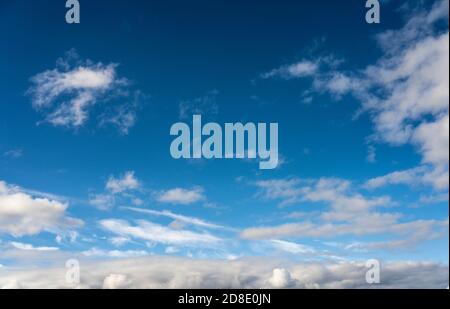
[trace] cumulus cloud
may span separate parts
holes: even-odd
[[[15,187],[10,186],[0,180],[0,233],[7,233],[17,237],[28,235],[35,235],[45,231],[50,231],[55,232],[60,229],[65,229],[82,225],[83,221],[66,216],[66,210],[69,204],[46,198],[39,198],[28,194]]]
[[[138,189],[140,185],[139,182],[135,176],[133,171],[127,171],[122,177],[118,179],[111,175],[106,184],[106,189],[113,193],[121,193],[128,190],[134,190]]]
[[[117,64],[106,64],[80,60],[75,51],[71,49],[64,58],[58,60],[56,68],[39,73],[31,78],[32,85],[27,93],[31,96],[33,107],[45,115],[45,121],[55,126],[78,128],[84,125],[87,121],[94,105],[117,98],[123,101],[114,108],[121,110],[121,113],[100,113],[101,117],[105,123],[109,122],[117,126],[122,133],[127,133],[129,128],[135,124],[135,112],[136,102],[129,98],[130,93],[135,93],[129,89],[130,83],[124,78],[119,78],[117,72]]]
[[[202,288],[319,288],[327,289],[346,288],[431,288],[444,289],[448,287],[449,274],[448,267],[437,263],[409,262],[381,263],[381,284],[367,285],[365,278],[367,270],[365,262],[346,262],[325,264],[321,263],[295,263],[272,259],[239,259],[231,261],[217,260],[198,260],[183,258],[154,256],[135,259],[125,259],[92,263],[87,261],[83,263],[80,288],[185,288],[189,289]],[[65,268],[56,267],[27,270],[0,269],[0,287],[7,288],[69,288],[73,287],[65,281]]]
[[[175,188],[159,193],[156,199],[160,202],[164,203],[177,204],[186,205],[194,203],[201,201],[205,199],[202,188],[187,189],[179,188]]]
[[[111,274],[106,277],[103,282],[103,289],[125,289],[131,286],[132,282],[126,275],[118,274]]]
[[[277,268],[273,270],[273,272],[272,276],[269,280],[270,285],[274,287],[275,288],[288,288],[294,284],[293,279],[292,281],[291,275],[289,271],[283,268]]]
[[[89,197],[89,203],[97,208],[97,209],[106,211],[111,209],[115,206],[116,202],[121,202],[126,201],[131,203],[135,205],[142,204],[142,200],[136,198],[133,191],[138,191],[141,187],[141,183],[136,177],[134,171],[128,171],[124,173],[124,174],[117,178],[113,174],[109,177],[105,185],[105,191],[102,193],[91,193]]]

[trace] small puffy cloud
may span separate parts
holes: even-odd
[[[138,189],[140,187],[140,183],[139,182],[135,176],[133,171],[128,171],[120,178],[115,178],[114,176],[110,176],[106,184],[106,189],[115,194],[117,193],[121,193],[125,191]]]
[[[240,234],[242,238],[247,239],[259,240],[286,237],[311,237],[324,238],[333,236],[352,235],[358,236],[371,235],[382,235],[391,234],[389,240],[366,246],[371,248],[394,249],[412,247],[423,241],[430,240],[442,237],[448,233],[448,220],[421,220],[402,222],[399,220],[403,217],[398,214],[386,214],[374,212],[366,214],[348,221],[340,222],[321,222],[317,223],[307,222],[288,223],[274,226],[263,226],[247,228],[243,230]]]
[[[128,237],[116,236],[118,237],[113,237],[109,238],[109,242],[118,247],[122,246],[130,242],[130,239]]]
[[[35,235],[45,231],[54,231],[71,227],[76,227],[82,225],[82,221],[77,219],[71,218],[66,216],[66,210],[68,205],[59,201],[46,198],[38,198],[26,193],[15,187],[8,186],[5,182],[0,181],[0,233],[7,233],[17,237],[28,235]]]
[[[289,271],[283,268],[277,268],[275,269],[274,269],[271,277],[269,280],[269,282],[272,287],[281,289],[282,288],[286,288],[291,287],[294,283],[291,277],[291,275]]]
[[[186,205],[194,203],[201,201],[205,199],[202,188],[187,189],[179,188],[175,188],[160,193],[157,197],[157,200],[162,203],[179,204]]]
[[[34,85],[28,92],[32,94],[33,102],[33,106],[37,109],[41,110],[45,108],[50,108],[60,95],[67,94],[71,96],[69,100],[58,104],[46,117],[46,121],[56,126],[78,127],[84,124],[88,117],[89,108],[96,103],[99,97],[103,95],[114,84],[116,77],[116,66],[112,64],[106,66],[100,63],[96,65],[87,67],[79,67],[67,72],[61,72],[57,70],[46,71],[35,76],[31,79]]]
[[[126,275],[120,274],[111,274],[106,277],[103,282],[103,289],[123,289],[127,288],[131,286],[132,282]]]
[[[305,60],[303,60],[296,63],[279,67],[261,75],[262,78],[265,79],[277,77],[288,79],[298,78],[311,76],[318,72],[319,68],[319,64],[316,62]]]
[[[105,185],[105,191],[102,193],[91,193],[89,197],[89,201],[90,205],[95,206],[97,209],[105,211],[111,209],[118,203],[126,201],[135,205],[142,205],[144,201],[134,196],[134,192],[130,191],[135,191],[140,189],[141,185],[140,181],[135,177],[134,171],[128,171],[124,173],[124,174],[117,178],[115,176],[111,175],[108,179]]]
[[[108,210],[112,208],[115,203],[115,196],[111,194],[91,194],[89,198],[89,203],[97,208],[101,210]]]

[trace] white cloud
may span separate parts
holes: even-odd
[[[112,208],[114,206],[115,202],[115,196],[112,194],[91,194],[89,198],[89,204],[90,204],[101,210],[108,210]]]
[[[9,158],[17,159],[23,156],[23,149],[14,149],[4,152],[3,156]]]
[[[123,289],[127,288],[131,286],[132,282],[126,275],[118,274],[112,274],[107,276],[104,280],[103,285],[103,289]]]
[[[254,184],[260,189],[259,195],[270,200],[279,200],[281,206],[295,204],[299,204],[305,202],[325,202],[329,203],[334,211],[342,216],[346,214],[355,216],[372,208],[382,206],[387,206],[392,203],[389,197],[383,196],[375,198],[368,198],[354,191],[351,187],[351,182],[342,179],[334,178],[324,178],[316,180],[311,179],[305,180],[295,178],[285,179],[275,179],[259,181]]]
[[[321,93],[329,93],[337,99],[346,94],[351,94],[363,104],[360,111],[369,111],[374,125],[374,133],[372,140],[398,146],[408,144],[414,145],[422,156],[422,164],[432,167],[428,173],[421,176],[427,180],[421,182],[431,185],[440,190],[448,190],[449,135],[449,30],[437,30],[436,24],[441,21],[448,23],[449,0],[436,1],[431,10],[415,10],[402,28],[381,33],[376,36],[384,54],[374,63],[361,70],[341,71],[335,65],[321,66],[311,74],[301,74],[297,77],[311,76],[313,80],[313,89]],[[278,69],[267,75],[271,77],[287,70]],[[313,60],[303,60],[307,63],[324,63],[320,58]]]
[[[346,235],[379,235],[392,234],[389,243],[385,242],[378,247],[397,248],[412,246],[423,241],[443,237],[448,231],[448,220],[412,220],[406,221],[401,213],[377,211],[381,207],[387,209],[395,204],[388,196],[374,197],[368,197],[356,191],[349,181],[332,178],[323,178],[316,180],[304,180],[292,178],[290,179],[268,180],[255,183],[261,190],[259,195],[267,199],[280,200],[282,205],[297,203],[319,203],[327,207],[323,211],[314,213],[303,221],[272,226],[263,226],[247,228],[241,232],[241,237],[245,239],[274,239],[286,237],[304,238],[309,237],[332,237]],[[398,239],[392,237],[393,235],[399,237]]]
[[[140,184],[136,177],[135,179],[134,172],[132,171],[127,171],[123,176],[122,178],[116,179],[113,175],[112,177],[111,175],[106,184],[106,189],[110,191],[115,194],[117,193],[121,193],[128,190],[134,190],[138,189],[140,186]]]
[[[130,191],[136,191],[141,188],[141,184],[139,180],[135,177],[135,171],[127,171],[122,175],[118,178],[112,175],[108,179],[105,185],[105,192],[101,193],[91,193],[89,196],[89,204],[96,207],[98,209],[103,211],[110,210],[118,203],[123,202],[131,203],[135,205],[143,204],[143,201],[140,199],[135,197],[134,192]]]
[[[66,229],[72,227],[76,227],[81,225],[83,221],[65,216],[68,205],[58,201],[45,198],[37,198],[23,192],[18,188],[9,186],[4,182],[0,181],[0,233],[7,233],[17,237],[28,235],[34,235],[44,231],[51,231],[55,232],[59,229]]]
[[[289,271],[283,268],[277,268],[273,270],[273,272],[272,276],[269,280],[270,285],[274,287],[275,288],[286,288],[290,287],[294,285],[294,283],[291,277],[291,275]]]
[[[33,84],[28,91],[32,99],[33,107],[46,115],[45,121],[55,126],[60,126],[72,128],[82,127],[88,119],[93,106],[105,101],[120,97],[122,101],[117,107],[124,112],[118,113],[100,113],[101,117],[106,122],[112,123],[117,126],[122,133],[127,134],[128,130],[135,122],[135,115],[134,111],[137,106],[129,97],[131,93],[136,93],[128,89],[129,83],[126,79],[118,77],[116,64],[106,64],[99,63],[95,64],[90,61],[81,61],[75,51],[71,50],[65,59],[59,59],[57,68],[40,73],[30,78]]]
[[[270,78],[279,77],[286,79],[290,79],[310,76],[314,75],[319,69],[319,63],[306,60],[303,60],[293,64],[286,65],[268,72],[261,75],[262,78],[266,79]]]
[[[323,222],[317,223],[308,222],[290,223],[273,226],[267,226],[248,228],[242,231],[241,237],[245,239],[269,239],[285,237],[294,237],[301,238],[312,237],[325,238],[347,235],[353,235],[358,236],[391,234],[388,242],[392,245],[385,245],[382,247],[401,248],[417,245],[417,243],[427,240],[439,238],[448,233],[448,220],[420,220],[404,222],[400,222],[402,215],[395,214],[369,213],[342,223]],[[402,237],[397,240],[393,237]],[[382,243],[387,244],[387,242]]]
[[[104,92],[110,88],[116,81],[116,65],[112,64],[106,66],[100,63],[93,66],[79,67],[67,72],[61,72],[57,69],[46,71],[35,76],[31,79],[34,85],[29,91],[32,95],[33,99],[33,106],[38,109],[50,108],[57,100],[57,98],[64,94],[72,95],[70,100],[59,103],[55,109],[48,115],[46,120],[50,123],[56,126],[69,126],[78,127],[84,124],[88,117],[88,111],[90,107],[95,104],[99,97],[104,95]]]
[[[124,208],[135,212],[147,214],[155,216],[161,216],[170,218],[175,220],[178,222],[206,228],[215,229],[229,229],[227,227],[208,222],[198,218],[181,215],[173,213],[167,210],[159,211],[130,207],[124,207]]]
[[[17,242],[11,242],[10,244],[16,249],[28,251],[56,251],[60,249],[56,247],[36,247],[30,244],[28,244]]]
[[[187,189],[179,188],[175,188],[159,193],[157,199],[158,201],[164,203],[179,204],[186,205],[194,203],[201,201],[205,199],[202,188]]]
[[[420,184],[424,174],[424,173],[429,170],[425,167],[417,167],[411,169],[400,171],[393,172],[389,174],[382,176],[370,179],[365,183],[364,187],[368,189],[375,189],[387,185],[394,185],[403,184],[412,186],[413,185],[418,185]]]
[[[185,230],[174,229],[170,227],[163,226],[155,223],[143,220],[138,220],[136,225],[130,225],[127,221],[112,219],[102,220],[101,219],[100,224],[103,229],[120,236],[135,238],[168,245],[191,246],[199,246],[212,247],[218,244],[222,240],[208,233],[202,233]]]
[[[312,254],[316,253],[316,250],[312,247],[296,243],[280,240],[271,240],[272,245],[276,248],[293,254]]]
[[[325,264],[321,263],[288,263],[275,259],[200,260],[184,258],[154,256],[135,259],[126,259],[91,263],[87,261],[83,262],[83,276],[81,288],[138,288],[142,289],[173,288],[195,289],[200,288],[245,288],[249,289],[283,287],[336,289],[349,288],[428,288],[445,289],[448,285],[449,275],[448,266],[436,263],[414,262],[405,261],[389,263],[382,263],[381,285],[368,285],[365,280],[367,269],[364,262],[345,262]],[[0,270],[0,288],[72,288],[65,280],[64,267],[11,270],[4,269]]]
[[[149,255],[149,253],[145,251],[141,250],[128,250],[124,251],[116,250],[104,250],[96,248],[92,248],[88,250],[81,253],[85,256],[87,257],[104,258],[125,258],[140,257]]]

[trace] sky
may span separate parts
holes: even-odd
[[[446,288],[448,284],[449,243],[448,234],[449,97],[448,0],[404,1],[381,1],[381,23],[367,24],[364,1],[199,1],[80,1],[81,23],[66,24],[64,1],[0,1],[0,256],[0,287],[68,287],[64,275],[66,261],[75,259],[91,271],[81,276],[81,287],[368,287],[364,277],[366,261],[376,259],[382,264],[382,287],[421,287]],[[193,115],[201,115],[203,123],[278,123],[279,165],[273,170],[260,170],[258,159],[174,159],[170,154],[170,126],[181,121],[191,126]],[[49,274],[46,278],[36,279],[35,272]]]

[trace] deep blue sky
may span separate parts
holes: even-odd
[[[421,165],[421,156],[412,145],[393,146],[382,142],[376,143],[377,159],[374,164],[367,161],[368,139],[374,132],[369,112],[353,118],[362,103],[349,94],[337,99],[327,93],[318,93],[310,104],[302,103],[302,93],[312,87],[309,79],[262,79],[261,74],[304,59],[333,55],[344,60],[339,70],[358,72],[384,55],[374,38],[377,33],[402,27],[405,19],[398,1],[383,2],[381,25],[370,25],[365,22],[364,0],[333,1],[139,1],[81,1],[81,25],[69,25],[64,22],[65,9],[63,1],[0,1],[0,179],[9,184],[63,196],[70,201],[69,214],[86,222],[78,232],[82,235],[97,235],[108,238],[109,234],[98,227],[97,221],[107,218],[131,220],[144,218],[166,225],[164,218],[154,218],[120,210],[119,206],[128,206],[129,201],[121,201],[105,212],[89,204],[89,196],[103,192],[110,175],[119,178],[127,171],[134,171],[141,184],[141,191],[132,193],[145,201],[141,208],[171,211],[240,229],[256,226],[288,223],[284,215],[293,212],[315,212],[324,210],[327,204],[307,202],[280,208],[277,201],[262,198],[253,183],[270,179],[315,179],[331,177],[349,180],[359,186],[371,178]],[[43,114],[33,109],[27,90],[32,86],[30,78],[41,72],[55,68],[55,61],[73,48],[82,59],[89,59],[94,63],[118,63],[117,74],[132,81],[131,89],[142,91],[136,124],[126,136],[111,128],[99,126],[96,115],[108,102],[96,106],[85,125],[75,130],[42,123]],[[228,122],[279,122],[279,151],[285,162],[275,171],[259,171],[256,162],[226,161],[176,161],[169,155],[169,127],[179,120],[179,102],[196,102],[210,93],[219,113],[204,115],[205,121]],[[446,203],[415,207],[421,195],[438,194],[430,187],[401,187],[391,186],[374,193],[368,192],[368,196],[390,195],[398,203],[394,212],[405,213],[404,221],[423,219],[445,220],[449,217]],[[363,256],[413,260],[420,259],[448,262],[448,235],[397,252],[385,251],[351,253],[358,257]],[[191,189],[201,186],[206,199],[192,205],[165,205],[154,200],[156,193],[174,188]],[[345,243],[390,240],[391,234],[365,236],[349,235],[325,239]],[[74,244],[61,245],[65,250],[83,251],[93,247],[109,249],[115,247],[105,240],[94,244],[79,240]],[[256,250],[248,243],[240,241],[229,250],[236,255],[272,254],[272,249]],[[43,246],[55,246],[53,233],[44,232],[17,240]],[[299,236],[285,239],[313,246],[326,240]],[[146,246],[130,242],[125,248],[135,250]],[[164,252],[166,246],[158,245],[148,251]],[[12,150],[21,150],[21,156],[5,155]],[[18,238],[10,235],[0,235],[7,242]],[[424,5],[430,8],[432,0]]]

